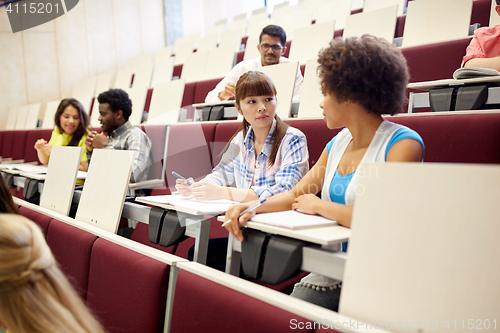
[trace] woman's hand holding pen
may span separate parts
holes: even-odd
[[[227,187],[220,186],[207,181],[202,181],[193,183],[190,187],[192,193],[196,199],[201,200],[214,200],[228,198],[228,192]]]
[[[253,205],[259,201],[255,201],[251,202],[248,202],[235,205],[229,208],[225,215],[225,222],[231,219],[231,222],[224,227],[239,241],[243,241],[243,237],[240,228],[242,226],[244,226],[247,221],[256,214],[256,209],[252,210],[240,216],[243,211]]]
[[[181,196],[189,196],[193,195],[193,194],[189,185],[188,186],[188,181],[192,183],[194,183],[194,179],[192,178],[188,178],[187,180],[183,179],[178,179],[177,178],[175,187]]]

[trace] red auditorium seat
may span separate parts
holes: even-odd
[[[169,270],[169,265],[148,257],[101,238],[98,238],[93,245],[91,257],[87,301],[87,305],[100,320],[108,332],[112,333],[125,332],[163,332]]]
[[[98,237],[95,235],[60,221],[53,219],[48,227],[46,237],[47,243],[51,249],[54,256],[60,265],[61,269],[69,279],[84,301],[86,301],[88,285],[92,246]]]
[[[4,131],[3,133],[2,146],[2,158],[12,158],[12,152],[14,133],[17,131],[10,130],[8,131]]]
[[[41,213],[37,212],[25,207],[21,206],[19,209],[20,214],[31,220],[40,226],[45,237],[47,237],[47,231],[50,224],[52,220],[52,218]]]
[[[190,83],[186,83],[185,86],[182,103],[181,107],[189,106],[190,105],[194,104],[194,96],[195,92],[196,82],[192,82]]]
[[[268,330],[276,333],[283,332],[290,332],[290,323],[293,318],[301,322],[309,322],[306,319],[242,293],[184,270],[180,270],[177,278],[170,333],[191,332],[202,332],[206,333],[217,332],[259,332]],[[305,332],[313,332],[305,329],[296,331]]]
[[[204,103],[206,97],[208,93],[216,87],[216,85],[224,78],[216,78],[218,79],[214,79],[203,81],[201,81],[197,82],[195,90],[194,99],[194,103]]]

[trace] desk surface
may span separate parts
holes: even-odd
[[[255,222],[247,222],[247,227],[265,232],[284,236],[310,242],[321,245],[329,245],[341,243],[347,241],[350,237],[352,231],[348,228],[340,226],[334,226],[300,229],[291,229],[269,225],[267,224]],[[224,221],[224,217],[222,216],[218,217],[218,221]]]
[[[452,79],[447,79],[431,81],[427,81],[415,83],[411,83],[407,85],[407,88],[412,89],[427,91],[433,88],[439,87],[450,86],[479,83],[496,82],[500,83],[500,76],[490,76],[486,77],[482,77],[469,79],[458,79],[460,80]]]
[[[193,104],[193,107],[198,108],[202,108],[206,106],[215,106],[219,105],[230,106],[234,106],[235,102],[235,100],[224,100],[226,101],[221,101],[213,103],[197,103]]]
[[[201,201],[197,201],[185,199],[176,199],[174,195],[167,195],[165,196],[141,197],[137,197],[135,201],[160,207],[166,209],[176,210],[176,211],[193,215],[218,215],[227,211],[230,206],[237,203],[227,200]]]

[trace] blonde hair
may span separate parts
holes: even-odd
[[[57,333],[78,332],[86,333],[105,332],[100,324],[92,315],[58,267],[39,227],[28,219],[19,215],[0,214],[0,317],[11,333],[39,333],[52,332]]]

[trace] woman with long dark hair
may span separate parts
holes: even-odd
[[[48,164],[50,157],[52,146],[75,146],[82,147],[83,149],[79,170],[84,171],[88,170],[85,141],[87,136],[89,123],[89,117],[82,105],[79,101],[73,98],[63,99],[59,105],[54,118],[54,122],[56,126],[52,133],[50,140],[47,142],[43,139],[37,140],[34,147],[37,151],[38,158],[41,164],[46,165]]]

